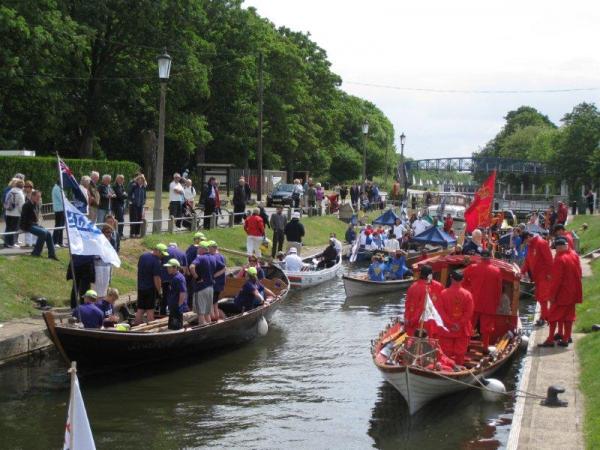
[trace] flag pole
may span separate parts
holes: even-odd
[[[424,318],[423,318],[427,304],[427,299],[429,295],[429,290],[428,286],[430,283],[429,279],[427,282],[426,290],[423,302],[423,309],[419,321],[419,339],[417,343],[417,350],[415,360],[413,361],[413,365],[416,365],[418,358],[420,359],[422,348],[422,341],[423,337],[422,337],[424,329]]]
[[[70,423],[66,424],[70,427],[69,438],[69,449],[73,449],[74,437],[73,421],[74,403],[75,382],[77,369],[76,368],[76,361],[72,361],[71,366],[68,372],[70,375],[70,380],[71,384],[70,389],[70,397],[69,406],[68,419],[67,419]]]
[[[61,192],[62,203],[65,216],[65,229],[67,237],[71,272],[72,274],[73,285],[73,289],[75,293],[76,301],[76,307],[79,306],[80,299],[79,296],[79,292],[77,283],[73,257],[71,250],[71,240],[69,232],[68,219],[67,215],[65,198],[64,191],[64,184],[61,167],[60,166],[60,157],[57,151],[57,165],[58,169]],[[78,318],[81,323],[81,312],[78,307]]]

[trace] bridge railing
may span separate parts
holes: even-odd
[[[548,175],[555,175],[559,173],[554,167],[542,162],[504,158],[482,157],[459,157],[457,158],[437,158],[409,161],[404,162],[407,171],[436,171],[489,172],[495,169],[500,173],[512,173]]]

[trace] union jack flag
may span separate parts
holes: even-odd
[[[72,204],[80,211],[86,215],[88,211],[87,209],[88,203],[87,198],[81,186],[73,174],[71,170],[62,159],[59,158],[59,168],[61,175],[61,180],[62,188],[71,190],[73,197]]]

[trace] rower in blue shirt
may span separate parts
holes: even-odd
[[[94,303],[97,299],[97,293],[93,290],[87,290],[84,295],[84,303],[75,308],[72,313],[73,317],[78,318],[85,328],[101,328],[104,320],[104,314]]]
[[[372,261],[368,269],[368,276],[370,281],[385,281],[385,266],[383,263],[380,255],[375,255],[372,257]]]
[[[402,280],[406,276],[412,276],[412,272],[406,265],[406,252],[402,250],[397,249],[394,254],[389,260],[386,266],[386,271],[387,279],[394,280]]]
[[[103,327],[113,327],[115,323],[119,321],[119,317],[116,313],[115,315],[114,306],[119,297],[119,291],[115,288],[108,288],[106,298],[98,301],[94,304],[104,313],[104,318]]]
[[[187,312],[187,290],[185,278],[180,271],[181,265],[179,261],[175,258],[171,258],[167,263],[163,265],[167,270],[169,278],[169,282],[168,289],[165,294],[169,312],[168,327],[169,330],[180,330],[183,326],[183,312]]]

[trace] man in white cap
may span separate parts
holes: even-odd
[[[104,314],[94,303],[97,299],[97,293],[93,290],[87,290],[83,297],[84,303],[78,306],[73,310],[72,315],[73,317],[78,318],[85,328],[101,328],[104,320]]]
[[[303,225],[300,221],[300,213],[296,211],[297,212],[292,213],[292,218],[290,222],[286,224],[284,231],[285,236],[287,241],[286,247],[286,251],[289,251],[293,247],[297,250],[297,254],[300,255],[302,246],[302,239],[305,235],[305,231]]]
[[[285,258],[285,267],[287,271],[297,272],[301,271],[304,265],[302,259],[298,256],[297,251],[295,247],[291,247],[288,254]]]

